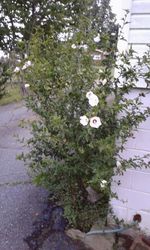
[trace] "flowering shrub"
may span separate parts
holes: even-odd
[[[90,106],[92,106],[93,107],[98,105],[99,101],[98,97],[91,91],[89,91],[86,95],[86,96],[88,99]],[[100,118],[95,116],[96,117],[91,117],[90,120],[90,126],[94,128],[99,128],[100,125],[101,127],[101,122]],[[80,119],[80,123],[84,126],[88,125],[89,119],[84,115],[85,116],[81,116]]]
[[[31,151],[26,155],[22,155],[23,160],[29,160],[29,165],[35,174],[35,180],[37,184],[43,185],[49,189],[53,194],[53,199],[64,207],[65,216],[69,219],[70,224],[80,229],[87,231],[95,221],[101,216],[107,216],[109,200],[111,197],[111,185],[112,177],[116,174],[122,174],[127,168],[148,166],[143,159],[137,156],[132,159],[123,160],[120,153],[124,150],[125,144],[128,138],[133,136],[133,129],[136,130],[139,124],[149,116],[150,112],[150,108],[141,109],[143,99],[146,94],[141,91],[133,100],[127,95],[138,82],[139,77],[143,77],[148,84],[149,80],[149,73],[143,71],[143,66],[147,68],[149,55],[147,52],[142,59],[138,58],[132,49],[124,53],[116,52],[116,46],[108,47],[107,36],[105,39],[105,56],[94,66],[92,54],[97,48],[97,43],[95,31],[89,30],[89,19],[84,19],[80,24],[80,28],[74,31],[72,38],[62,42],[57,38],[57,34],[53,31],[46,37],[40,32],[33,37],[30,54],[31,52],[30,60],[34,63],[26,76],[26,82],[29,82],[31,94],[28,98],[27,105],[37,113],[40,119],[34,122],[32,126],[32,137],[28,142]],[[137,65],[134,65],[130,62],[133,57],[137,59]],[[91,189],[96,195],[97,199],[91,199]],[[114,77],[114,68],[119,73]],[[86,44],[86,50],[81,46]]]

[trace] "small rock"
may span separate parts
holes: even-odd
[[[115,242],[114,235],[88,235],[90,236],[86,236],[85,240],[85,244],[90,247],[94,250],[112,250],[113,248],[113,246]]]
[[[138,239],[140,234],[140,233],[139,229],[134,227],[135,228],[130,228],[122,232],[117,234],[118,240],[118,246],[122,245],[126,250],[130,249],[134,244],[135,239]]]
[[[69,236],[62,232],[52,232],[49,236],[47,240],[44,243],[41,249],[42,250],[92,250],[91,248],[87,248],[82,241],[71,239]]]
[[[120,247],[121,246],[125,248],[123,249],[129,250],[133,243],[134,239],[134,238],[127,234],[125,234],[122,233],[117,235],[118,237],[118,244],[116,244]]]
[[[45,241],[41,249],[42,250],[77,250],[76,246],[75,246],[70,238],[63,233],[61,232],[52,232],[49,236]]]
[[[93,250],[112,250],[115,242],[114,235],[86,235],[86,234],[81,232],[80,230],[71,229],[67,231],[67,235],[71,237],[73,239],[77,240],[77,239],[83,242],[87,248],[89,248]]]
[[[134,228],[130,228],[122,232],[118,233],[118,236],[122,238],[130,238],[135,239],[139,234],[139,230],[138,230]]]
[[[80,240],[84,241],[86,236],[87,235],[79,230],[75,229],[70,229],[66,231],[66,234],[70,237],[75,240]]]
[[[106,225],[105,227],[106,223],[106,218],[104,217],[105,218],[100,218],[97,220],[98,221],[94,223],[90,231],[99,230],[104,229],[105,228],[106,230]]]

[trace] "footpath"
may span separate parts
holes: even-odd
[[[29,250],[27,244],[22,240],[32,233],[33,229],[33,223],[44,208],[47,195],[46,191],[31,184],[31,182],[26,169],[23,162],[16,159],[16,155],[26,150],[21,143],[17,141],[16,135],[22,137],[29,138],[30,135],[28,130],[19,127],[20,121],[24,119],[26,120],[32,117],[32,113],[28,111],[26,107],[21,103],[16,104],[12,104],[0,107],[0,250]]]

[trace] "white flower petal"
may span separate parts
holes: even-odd
[[[120,161],[117,160],[116,165],[119,169],[121,166],[122,166]]]
[[[100,187],[103,188],[105,188],[107,184],[107,181],[106,180],[102,180],[100,183]]]
[[[94,38],[94,42],[98,43],[99,41],[100,43],[100,35],[99,34],[95,37]]]
[[[95,117],[90,118],[90,126],[93,128],[99,128],[102,124],[100,118],[95,116]]]
[[[103,80],[102,81],[102,85],[105,85],[107,82],[107,80],[105,79]]]
[[[86,52],[88,49],[88,45],[84,44],[83,45],[79,45],[78,48],[81,49],[83,48]]]
[[[83,48],[86,52],[88,49],[88,45],[84,44],[83,47]]]
[[[107,181],[106,180],[102,180],[101,183],[106,184],[107,184]]]
[[[14,73],[18,73],[20,71],[20,67],[16,67],[14,70]]]
[[[103,73],[103,70],[101,69],[99,69],[98,73],[99,71],[99,74]]]
[[[27,63],[26,61],[22,68],[22,70],[24,70],[31,66],[32,65],[31,61],[27,61]]]
[[[72,44],[71,47],[72,49],[76,49],[78,47],[74,44]]]
[[[89,103],[92,107],[97,106],[97,105],[99,102],[99,100],[97,96],[91,91],[89,91],[88,93],[87,91],[86,97],[88,98],[89,102]]]
[[[31,86],[28,84],[23,85],[26,87],[24,88],[29,88]]]
[[[89,98],[89,102],[90,106],[92,106],[93,107],[98,105],[99,101],[98,97],[94,94],[90,96],[92,97]]]
[[[87,92],[86,96],[88,99],[93,95],[95,94],[91,91],[90,91],[88,92]]]
[[[89,121],[90,120],[86,117],[88,116],[83,115],[85,116],[80,116],[80,122],[83,126],[87,126]]]

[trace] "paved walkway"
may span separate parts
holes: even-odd
[[[32,117],[32,113],[28,111],[26,107],[24,107],[23,103],[0,106],[0,250],[29,250],[27,244],[22,240],[33,231],[32,223],[36,220],[36,217],[43,209],[45,205],[44,202],[47,195],[45,191],[32,185],[26,169],[23,162],[16,159],[16,155],[26,150],[21,143],[17,141],[16,135],[27,138],[30,136],[28,129],[23,129],[18,126],[21,120],[26,119]]]

